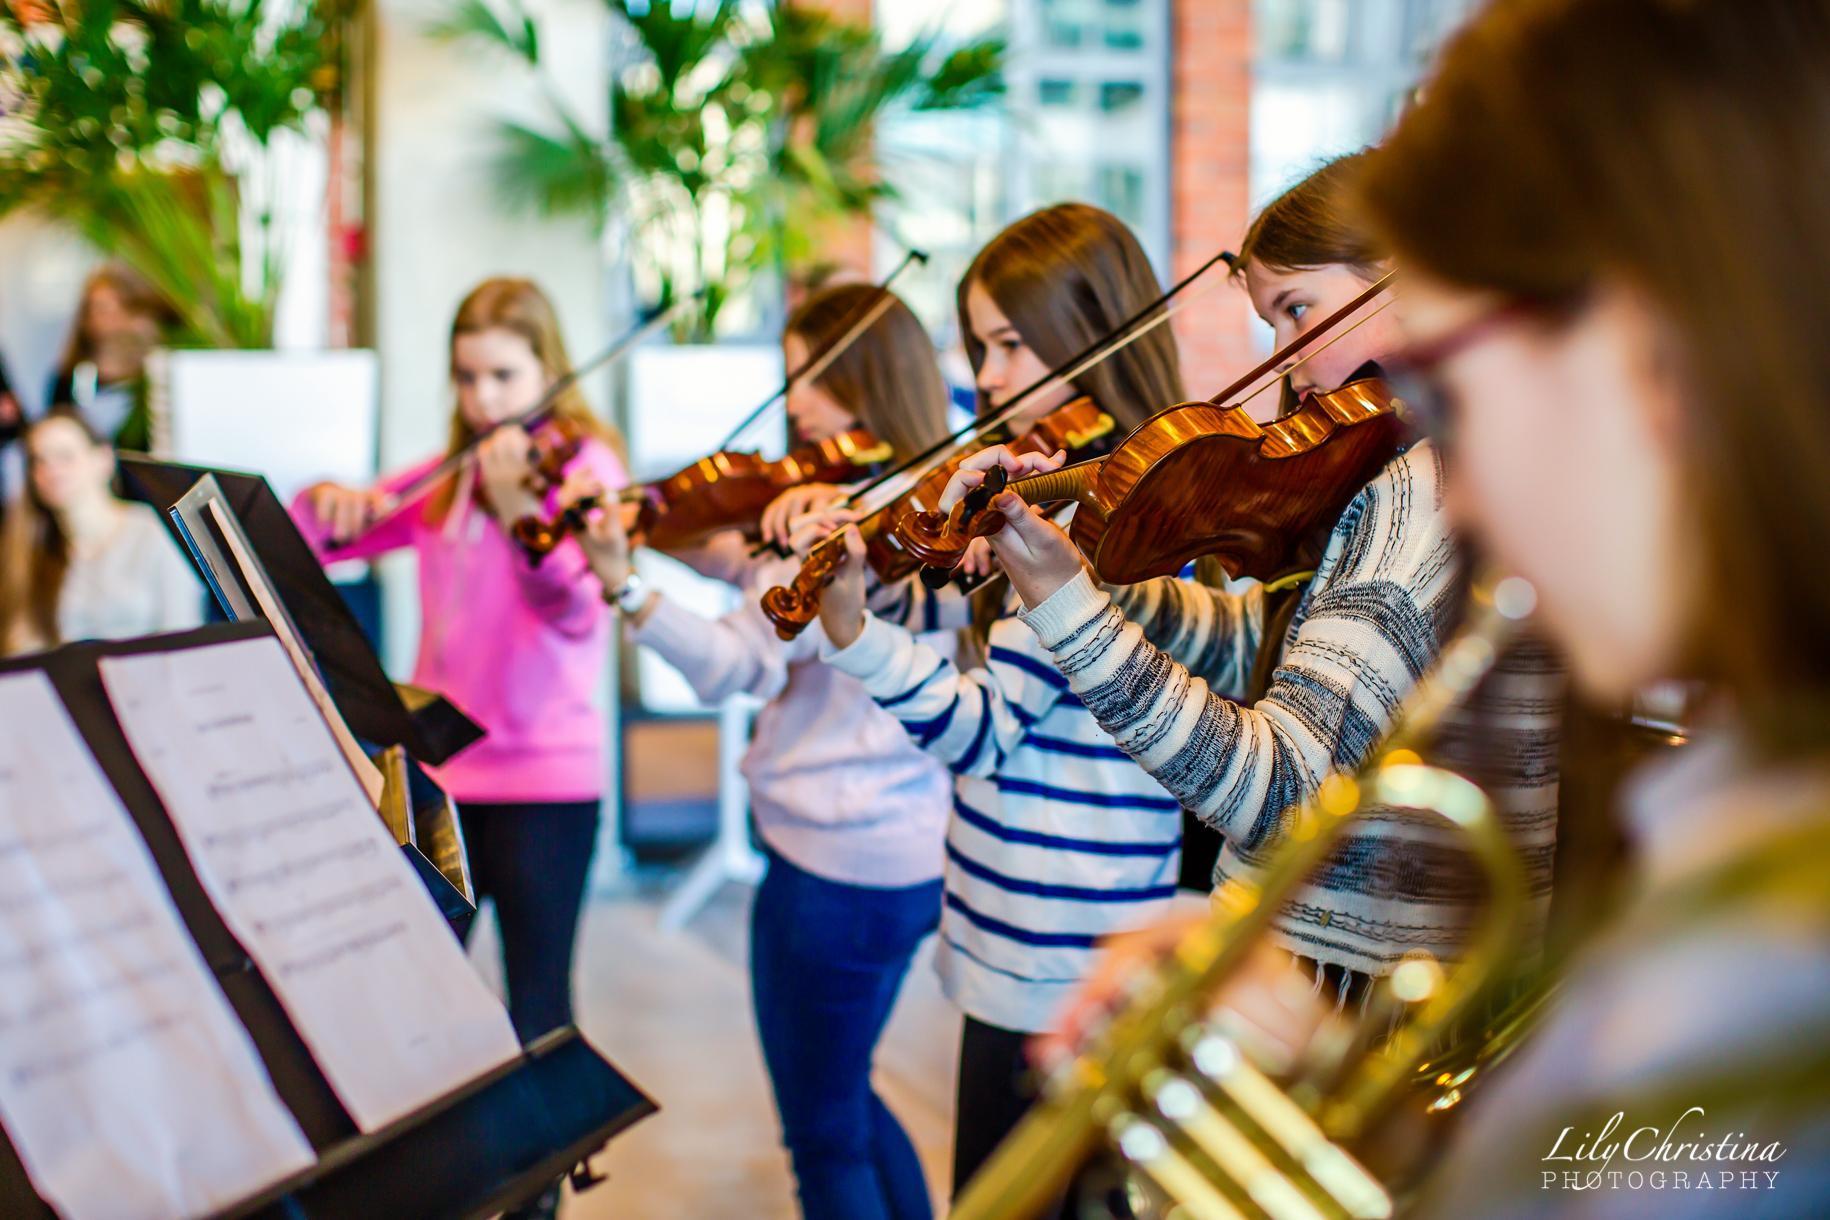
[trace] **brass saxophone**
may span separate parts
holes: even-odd
[[[1527,897],[1523,872],[1491,800],[1468,778],[1421,761],[1446,712],[1467,698],[1531,614],[1536,596],[1527,582],[1508,578],[1477,582],[1468,620],[1398,710],[1390,733],[1356,777],[1338,774],[1325,781],[1313,800],[1295,809],[1288,842],[1255,884],[1237,879],[1216,896],[1216,914],[1186,935],[1078,1057],[1046,1082],[1044,1096],[968,1185],[951,1213],[953,1220],[1022,1220],[1050,1205],[1101,1140],[1175,1205],[1171,1214],[1192,1220],[1377,1218],[1392,1215],[1393,1201],[1384,1186],[1346,1150],[1393,1100],[1414,1084],[1419,1066],[1509,960],[1518,940]],[[1211,1002],[1261,942],[1276,912],[1327,857],[1356,813],[1377,805],[1434,814],[1460,830],[1488,883],[1488,898],[1471,931],[1462,962],[1446,974],[1428,959],[1400,963],[1380,1000],[1404,1004],[1404,1018],[1378,1050],[1356,1043],[1349,1061],[1307,1076],[1294,1095],[1279,1087],[1211,1014]]]

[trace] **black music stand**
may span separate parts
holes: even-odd
[[[353,734],[367,736],[352,720],[345,707],[365,712],[362,723],[404,733],[417,729],[347,609],[320,570],[315,571],[316,587],[310,579],[294,580],[306,590],[299,600],[314,611],[333,602],[354,635],[320,629],[319,634],[375,697],[340,701],[328,683],[325,666],[300,628],[243,523],[214,473],[204,473],[171,506],[168,516],[218,602],[232,621],[266,623],[284,640],[295,641]],[[462,938],[476,913],[475,895],[469,879],[461,828],[450,802],[410,756],[406,761],[406,805],[401,849],[456,933]],[[285,528],[271,523],[265,532],[272,541],[295,541],[315,570],[317,561],[282,509],[278,518]],[[235,475],[251,493],[250,507],[279,506],[262,478]],[[462,718],[451,705],[438,697],[428,705]],[[335,626],[337,619],[321,614],[319,621]],[[466,717],[461,723],[482,734]]]
[[[119,467],[126,493],[165,514],[175,536],[194,555],[218,603],[234,622],[260,615],[212,521],[201,513],[209,498],[220,498],[241,526],[250,549],[315,662],[331,696],[355,735],[376,745],[400,745],[418,762],[436,766],[483,736],[484,730],[440,694],[389,680],[356,619],[266,480],[258,474],[193,466],[138,456],[121,456]],[[213,489],[186,500],[204,480],[213,480]]]
[[[362,1134],[339,1101],[268,983],[212,905],[151,782],[143,772],[114,714],[96,664],[101,657],[180,650],[271,635],[271,627],[258,620],[128,641],[83,643],[0,663],[0,673],[39,669],[48,676],[109,783],[133,819],[181,916],[234,1012],[247,1029],[275,1088],[319,1157],[316,1165],[219,1214],[268,1220],[479,1220],[534,1198],[570,1169],[577,1186],[592,1183],[587,1160],[613,1137],[658,1108],[571,1026],[556,1030],[524,1048],[521,1057],[459,1088],[379,1131]],[[0,1215],[12,1220],[54,1220],[54,1211],[37,1195],[13,1146],[0,1131]]]

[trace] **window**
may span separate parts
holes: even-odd
[[[1370,144],[1389,126],[1439,42],[1474,8],[1474,0],[1254,0],[1256,43],[1251,111],[1251,190],[1254,207],[1263,203],[1321,161]]]
[[[1118,113],[1141,103],[1145,96],[1145,89],[1142,83],[1133,81],[1113,81],[1102,84],[1100,88],[1100,109],[1108,113]]]
[[[901,257],[901,242],[913,243],[933,255],[931,262],[898,283],[918,313],[943,345],[953,338],[954,280],[972,254],[1005,223],[1042,205],[1077,199],[1109,208],[1135,229],[1161,275],[1169,270],[1169,0],[908,0],[876,4],[876,18],[888,45],[898,45],[918,31],[938,27],[960,35],[1001,28],[1011,46],[1005,106],[969,116],[902,115],[879,127],[878,140],[901,200],[882,209],[885,236],[877,257],[881,270]]]

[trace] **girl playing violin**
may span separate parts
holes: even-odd
[[[533,407],[570,366],[555,312],[542,291],[529,280],[500,278],[479,284],[462,302],[451,327],[450,373],[456,394],[449,448],[454,454],[482,435],[475,461],[435,488],[423,503],[407,503],[383,518],[389,495],[439,463],[437,456],[365,490],[320,483],[300,494],[291,510],[316,548],[330,559],[365,558],[407,546],[417,552],[421,630],[413,681],[448,696],[482,724],[488,734],[433,773],[457,801],[477,898],[493,897],[501,933],[510,1016],[524,1042],[571,1021],[571,956],[597,827],[604,773],[605,725],[592,697],[608,658],[609,616],[579,546],[569,543],[535,566],[507,533],[518,518],[552,509],[559,489],[538,490],[533,463],[534,438],[518,426],[496,425]],[[581,442],[569,469],[587,469],[606,487],[626,482],[612,433],[595,418],[576,387],[561,394],[537,441],[542,446]]]
[[[1091,577],[1065,532],[1007,491],[993,503],[1010,523],[990,540],[1026,610],[1021,615],[1065,683],[1123,750],[1224,836],[1215,884],[1250,871],[1280,844],[1282,811],[1308,796],[1331,769],[1355,767],[1380,737],[1393,710],[1451,631],[1464,596],[1460,554],[1442,507],[1442,472],[1435,448],[1426,441],[1403,450],[1362,488],[1323,537],[1304,541],[1316,567],[1308,581],[1281,595],[1255,585],[1237,594],[1173,579],[1105,591]],[[1452,960],[1478,902],[1469,900],[1471,874],[1453,832],[1416,819],[1375,818],[1345,846],[1277,919],[1278,936],[1313,989],[1327,988],[1338,1005],[1371,994],[1365,984],[1419,949]],[[1387,268],[1346,206],[1345,184],[1363,161],[1362,154],[1331,163],[1278,198],[1257,217],[1241,245],[1235,271],[1281,347],[1364,292]],[[1529,871],[1535,924],[1545,918],[1555,829],[1561,676],[1541,646],[1515,648],[1446,737],[1440,755],[1460,764],[1481,724],[1489,748],[1478,774],[1494,790]],[[1388,309],[1344,334],[1287,373],[1290,392],[1326,391],[1373,372],[1399,346],[1397,323]],[[967,460],[943,500],[955,498],[996,464],[1014,472],[1054,468],[1060,462],[990,450]]]
[[[983,619],[986,661],[966,669],[888,618],[868,613],[858,532],[847,529],[850,558],[821,603],[829,664],[858,681],[928,751],[956,773],[937,961],[946,993],[964,1011],[954,1156],[954,1186],[964,1182],[1028,1107],[1023,1040],[1046,1025],[1085,971],[1100,935],[1151,919],[1166,909],[1175,892],[1182,834],[1180,805],[1114,746],[1047,662],[1047,655],[1015,617],[1019,604],[1002,591]],[[1000,406],[1156,298],[1157,282],[1138,241],[1115,216],[1075,203],[1053,207],[1019,220],[995,237],[974,260],[957,290],[960,321],[984,410]],[[1166,327],[1152,332],[1078,379],[1033,396],[1013,432],[1080,395],[1089,395],[1127,431],[1152,409],[1181,399],[1177,351]]]
[[[614,512],[598,511],[586,518],[585,551],[609,598],[624,607],[630,637],[678,667],[708,704],[740,692],[766,699],[742,767],[769,867],[751,909],[752,995],[760,1039],[798,1184],[802,1213],[813,1220],[910,1220],[932,1214],[926,1181],[910,1140],[870,1083],[873,1053],[915,949],[939,919],[942,845],[952,789],[946,774],[853,679],[818,663],[820,637],[811,631],[790,644],[779,639],[752,594],[791,576],[795,565],[776,558],[753,563],[733,580],[751,592],[738,609],[713,621],[639,586],[622,522]],[[906,459],[944,436],[947,395],[929,338],[907,305],[897,300],[816,378],[799,380],[789,389],[786,410],[799,442],[815,444],[862,426]],[[843,336],[878,298],[869,285],[844,285],[819,291],[793,312],[782,339],[786,365],[793,369]],[[600,491],[586,476],[564,490],[568,503]]]

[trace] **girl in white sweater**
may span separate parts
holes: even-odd
[[[805,1214],[811,1220],[923,1220],[932,1213],[925,1178],[908,1137],[870,1084],[872,1055],[914,951],[939,916],[943,837],[951,788],[944,770],[911,743],[899,723],[874,703],[860,682],[817,662],[822,639],[816,628],[784,644],[764,617],[754,594],[790,579],[799,563],[766,557],[728,575],[747,593],[738,609],[713,621],[632,582],[628,540],[616,515],[599,512],[582,541],[609,599],[623,606],[630,637],[679,669],[708,704],[741,692],[765,699],[742,767],[769,867],[752,910],[751,961],[755,1016]],[[818,377],[792,386],[786,408],[800,441],[812,443],[863,425],[903,459],[943,434],[946,393],[927,334],[904,303],[896,301]],[[872,302],[872,287],[847,285],[822,291],[793,313],[784,335],[784,357],[791,369],[846,331]],[[581,480],[566,492],[571,500],[596,490]],[[950,652],[951,635],[935,638],[934,647]]]

